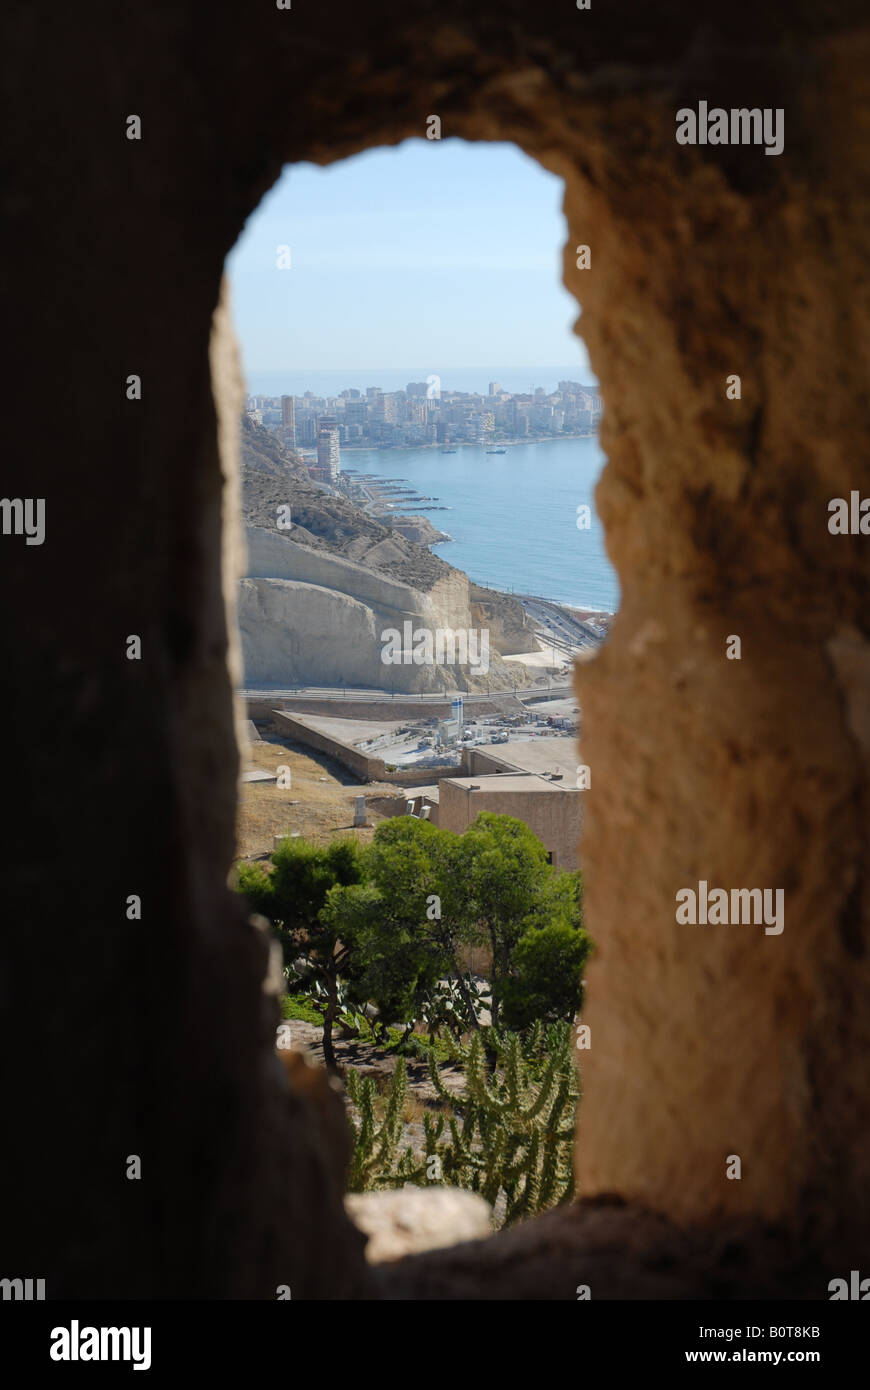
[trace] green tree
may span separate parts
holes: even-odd
[[[582,871],[558,871],[554,870],[537,899],[531,913],[526,920],[526,928],[533,926],[542,927],[556,921],[566,922],[577,929],[584,928],[583,884]]]
[[[420,998],[453,963],[449,926],[445,924],[440,903],[440,892],[448,850],[446,842],[456,837],[414,817],[397,817],[381,823],[365,856],[366,883],[332,889],[323,912],[335,933],[353,949],[345,967],[357,998],[376,1003],[382,1023],[414,1021],[419,1011]]]
[[[332,1039],[333,1026],[339,1011],[338,979],[345,972],[351,953],[351,943],[339,938],[332,916],[324,910],[331,889],[360,883],[363,875],[364,854],[356,842],[348,838],[334,841],[326,846],[317,846],[300,839],[283,840],[272,855],[272,871],[268,873],[260,866],[240,866],[238,886],[253,908],[268,918],[281,944],[285,965],[290,966],[301,955],[324,988],[326,1000],[323,1016],[323,1048],[326,1064],[332,1071],[337,1069]]]
[[[508,1028],[518,1030],[527,1028],[537,1022],[572,1021],[581,1007],[584,970],[591,946],[586,932],[563,919],[557,919],[541,927],[531,927],[520,938],[512,954],[511,974],[504,986],[502,1019]]]
[[[375,834],[370,859],[373,877],[383,895],[401,896],[402,902],[423,901],[425,905],[425,936],[430,953],[437,960],[439,973],[447,973],[456,983],[470,1026],[478,1027],[477,1013],[457,961],[457,949],[464,941],[463,931],[466,917],[466,887],[462,879],[461,836],[413,817],[397,817],[383,824]],[[421,981],[422,988],[432,981]]]
[[[515,1029],[527,1028],[538,1020],[571,1022],[581,1007],[585,966],[593,945],[584,928],[582,875],[580,871],[555,872],[547,881],[525,923],[525,929],[511,952],[509,975],[503,986],[503,1019],[507,1027]]]
[[[488,944],[492,955],[492,1024],[498,1026],[504,988],[510,974],[512,953],[532,918],[541,910],[541,903],[555,875],[543,845],[523,821],[507,816],[482,811],[471,826],[457,839],[451,868],[462,893],[457,929],[461,939],[471,944]]]

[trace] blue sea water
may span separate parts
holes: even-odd
[[[480,583],[499,589],[542,596],[554,601],[614,613],[620,604],[617,576],[605,553],[603,529],[594,509],[594,489],[606,459],[596,437],[579,439],[557,438],[508,446],[505,455],[488,455],[481,445],[457,445],[457,454],[443,455],[438,449],[342,450],[342,468],[386,478],[404,478],[422,494],[436,498],[451,510],[424,512],[433,525],[452,536],[451,542],[434,547],[436,553]],[[577,528],[577,507],[587,503],[593,512],[590,530]]]

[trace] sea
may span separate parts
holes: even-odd
[[[605,459],[596,437],[557,438],[507,445],[505,455],[487,454],[483,446],[458,444],[456,454],[442,454],[438,448],[342,449],[342,468],[386,479],[406,479],[410,485],[448,510],[422,512],[434,526],[452,536],[450,541],[433,547],[436,553],[479,583],[496,589],[542,597],[579,608],[614,613],[619,606],[619,588],[616,574],[606,555],[602,525],[594,510],[594,490]],[[578,529],[578,507],[589,506],[592,521],[588,529]]]
[[[458,444],[456,454],[441,454],[440,448],[342,449],[342,467],[386,479],[401,479],[448,510],[423,511],[434,526],[450,535],[451,541],[433,547],[435,552],[479,583],[503,591],[534,595],[581,608],[612,613],[619,607],[619,584],[605,549],[603,529],[594,508],[594,489],[606,459],[596,437],[547,439],[507,445],[505,455],[487,454],[483,446]],[[248,373],[248,390],[255,394],[336,395],[343,389],[377,386],[386,391],[401,389],[410,381],[426,381],[433,368]],[[504,389],[519,392],[540,386],[549,392],[564,378],[594,385],[594,378],[575,365],[549,368],[450,368],[440,373],[444,390],[486,391],[489,381],[498,381]],[[590,528],[577,528],[580,506],[591,508]]]

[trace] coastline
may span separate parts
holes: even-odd
[[[451,442],[410,444],[390,444],[340,445],[340,454],[352,452],[370,452],[375,453],[426,450],[442,450],[446,448],[473,448],[478,449],[484,446],[478,441],[463,440]],[[597,438],[597,431],[592,430],[581,433],[563,433],[547,435],[494,439],[491,443],[487,441],[486,447],[516,446],[542,443],[554,440]]]
[[[462,570],[472,585],[507,598],[513,598],[520,602],[524,599],[537,600],[564,611],[569,615],[582,621],[600,619],[606,619],[608,628],[616,613],[610,609],[592,607],[587,604],[570,603],[543,595],[518,594],[510,590],[474,579],[467,571]],[[441,539],[429,541],[425,543],[429,549],[453,542],[454,538],[444,532],[440,532]],[[376,519],[389,521],[389,513]]]
[[[483,444],[432,444],[425,446],[398,446],[385,449],[351,446],[349,452],[369,454],[372,465],[363,464],[361,474],[345,472],[349,493],[384,525],[427,522],[437,535],[413,534],[409,536],[465,574],[474,586],[524,603],[542,636],[546,636],[547,605],[554,622],[553,631],[568,635],[570,630],[558,621],[559,614],[570,620],[591,623],[593,628],[608,629],[618,606],[618,593],[600,593],[601,584],[593,580],[593,602],[584,593],[583,573],[564,574],[565,565],[555,565],[551,576],[547,565],[539,562],[521,575],[521,587],[515,583],[521,574],[500,573],[494,583],[483,578],[490,568],[486,555],[469,555],[467,545],[458,544],[466,563],[442,547],[457,545],[456,538],[435,520],[435,512],[447,522],[449,507],[430,507],[429,503],[445,500],[437,481],[453,477],[452,464],[485,480],[485,491],[496,487],[499,498],[505,494],[498,480],[516,476],[515,469],[502,470],[490,466],[481,474]],[[593,443],[596,437],[593,431],[582,435],[553,435],[510,441],[493,441],[495,448],[509,442],[534,446],[546,439]],[[410,497],[381,492],[380,484],[402,484],[408,489],[423,494],[442,493],[441,498],[421,496],[417,503]],[[435,462],[435,452],[446,448],[456,449],[458,456],[447,460],[446,469]],[[557,591],[572,598],[555,598],[545,594],[551,578]],[[412,474],[410,478],[389,476],[402,472],[405,455]],[[412,467],[413,456],[419,457],[422,471],[417,475]],[[406,505],[408,510],[394,511],[389,502]],[[514,468],[527,469],[518,456]],[[510,459],[503,456],[493,462],[510,464]],[[377,472],[368,477],[367,467],[375,467]],[[504,571],[506,567],[497,562],[494,568]],[[569,449],[566,453],[570,463],[574,451]],[[416,504],[424,509],[417,513]]]

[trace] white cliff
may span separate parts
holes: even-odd
[[[411,621],[416,629],[480,630],[471,603],[469,578],[462,572],[448,567],[428,590],[419,589],[335,554],[294,541],[292,533],[250,525],[246,530],[248,557],[246,576],[240,584],[239,617],[246,681],[249,685],[343,685],[393,689],[406,692],[436,692],[446,688],[509,689],[525,672],[503,662],[490,635],[489,671],[474,675],[469,667],[383,663],[384,633]]]

